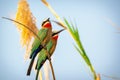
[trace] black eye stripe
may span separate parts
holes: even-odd
[[[43,21],[42,23],[42,27],[46,22],[48,21]]]
[[[42,27],[47,21],[48,23],[50,18],[46,19],[46,20],[42,22]]]

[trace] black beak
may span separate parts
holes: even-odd
[[[49,21],[51,19],[49,18],[45,21]]]
[[[66,29],[62,29],[56,32],[53,32],[52,35],[53,36],[60,33],[61,32],[65,30]]]

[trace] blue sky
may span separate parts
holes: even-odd
[[[53,7],[56,11],[61,17],[61,18],[65,17],[66,18],[74,23],[76,23],[79,30],[81,40],[86,52],[90,59],[97,73],[103,74],[111,76],[118,77],[120,76],[120,66],[119,62],[120,60],[119,56],[120,50],[120,37],[119,30],[112,26],[106,19],[106,18],[112,20],[116,25],[120,26],[120,1],[118,0],[69,0],[71,1],[65,0],[48,0],[48,1]],[[30,77],[26,77],[26,71],[29,63],[29,59],[26,63],[24,60],[24,56],[25,50],[21,47],[20,42],[20,35],[12,22],[5,20],[4,21],[1,17],[0,22],[0,45],[1,43],[0,50],[1,57],[0,60],[0,79],[3,80],[34,80],[35,76],[35,75],[34,71]],[[74,48],[73,43],[74,45],[74,42],[66,31],[65,31],[60,34],[60,35],[57,47],[55,52],[53,56],[54,61],[53,62],[56,78],[58,80],[92,80],[92,77],[89,70],[83,60],[79,54]],[[40,0],[32,1],[34,0],[27,0],[30,5],[31,11],[36,18],[37,22],[36,25],[40,28],[41,23],[45,18],[49,17],[53,20],[57,20],[54,17],[46,7],[42,4]],[[5,16],[5,17],[14,18],[17,10],[17,4],[19,0],[13,0],[8,2],[8,0],[0,0],[0,17]],[[53,28],[56,29],[61,29],[57,25],[53,23]],[[103,76],[101,76],[103,80],[110,80],[110,79]]]

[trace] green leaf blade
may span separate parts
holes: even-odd
[[[74,27],[74,25],[72,23],[70,25],[69,22],[64,18],[64,21],[67,26],[67,27],[70,33],[70,32],[76,44],[76,45],[74,45],[75,48],[79,53],[81,56],[83,58],[87,65],[88,65],[89,68],[89,67],[94,77],[94,80],[96,80],[97,76],[96,73],[91,63],[89,57],[87,55],[82,45],[81,40],[80,40],[80,35],[79,35],[79,32],[77,27]],[[77,45],[77,46],[76,46]]]

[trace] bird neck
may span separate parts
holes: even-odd
[[[56,35],[52,37],[54,38],[52,39],[57,40],[58,39],[58,35]]]
[[[47,22],[42,26],[46,28],[51,28],[51,23],[50,22]]]

